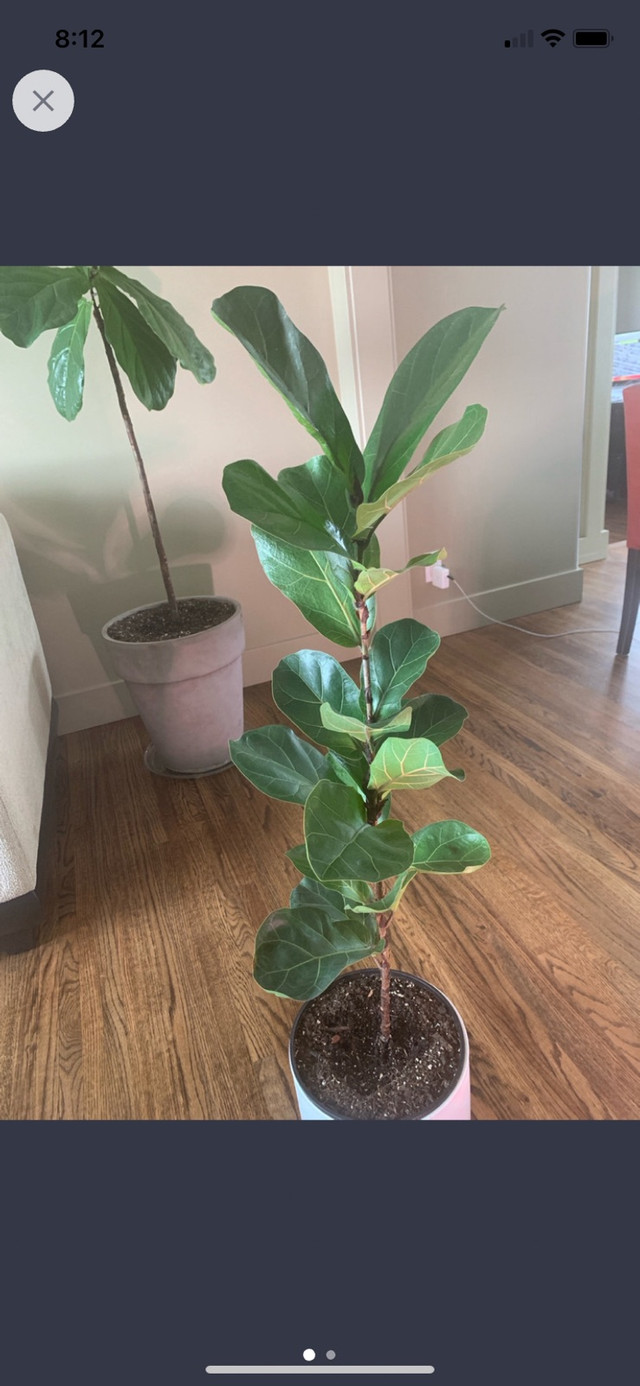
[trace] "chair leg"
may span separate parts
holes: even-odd
[[[624,656],[628,655],[634,633],[640,598],[640,549],[630,549],[628,551],[625,587],[621,622],[616,653]]]

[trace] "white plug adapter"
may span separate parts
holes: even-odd
[[[443,566],[440,559],[433,565],[425,568],[425,577],[427,582],[431,582],[436,587],[442,589],[448,588],[450,584],[450,576],[449,569]]]

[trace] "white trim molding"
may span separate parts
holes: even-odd
[[[390,266],[337,266],[328,269],[338,363],[340,397],[360,446],[364,445],[374,426],[388,386],[397,366],[396,341]],[[382,535],[384,565],[401,570],[411,558],[407,531],[405,503],[400,503],[386,518]],[[379,621],[385,623],[411,615],[413,603],[410,574],[397,578],[380,592],[378,601]]]
[[[579,550],[578,555],[580,564],[606,558],[610,532],[604,527],[609,440],[611,416],[611,387],[612,359],[616,322],[618,266],[594,266],[591,271],[586,377],[584,435]]]
[[[423,621],[442,636],[452,635],[489,624],[491,620],[504,621],[515,620],[526,615],[582,601],[583,575],[581,568],[562,573],[550,575],[470,595],[475,603],[487,613],[488,620],[478,613],[453,585],[445,592],[430,588],[430,600],[415,611],[416,618]]]

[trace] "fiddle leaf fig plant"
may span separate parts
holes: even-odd
[[[136,397],[149,410],[163,410],[173,394],[178,363],[191,372],[199,383],[210,383],[215,377],[214,359],[176,309],[141,283],[112,266],[0,266],[0,331],[18,346],[27,348],[45,331],[56,330],[48,362],[48,386],[57,412],[71,423],[82,408],[85,377],[84,349],[92,317],[100,334],[118,400],[119,409],[138,470],[171,618],[178,617],[178,604],[144,464],[125,397],[119,366],[127,377]]]
[[[348,965],[374,955],[380,967],[380,1032],[383,1045],[390,1039],[390,923],[408,885],[418,872],[449,874],[475,871],[491,857],[485,836],[460,820],[438,821],[410,834],[390,810],[395,789],[426,789],[447,777],[464,779],[463,771],[447,769],[439,747],[461,729],[467,709],[442,694],[408,695],[440,644],[439,635],[411,617],[376,629],[375,593],[398,574],[382,565],[377,531],[388,513],[432,472],[468,452],[483,435],[487,410],[470,405],[459,421],[438,433],[419,462],[406,472],[417,446],[464,375],[503,310],[472,307],[455,312],[431,328],[405,357],[392,378],[369,441],[361,452],[319,353],[289,318],[278,298],[267,289],[248,285],[234,289],[212,304],[214,319],[237,337],[319,446],[321,453],[273,478],[255,460],[241,459],[225,467],[223,484],[231,509],[250,521],[259,559],[269,580],[293,602],[318,631],[343,648],[360,647],[360,677],[357,683],[331,654],[308,649],[284,657],[272,674],[273,701],[302,734],[276,724],[247,732],[229,746],[234,764],[262,792],[303,806],[304,842],[286,853],[302,876],[287,906],[273,911],[258,929],[253,976],[265,990],[302,1001],[318,996]],[[435,564],[443,549],[413,558],[407,567]]]

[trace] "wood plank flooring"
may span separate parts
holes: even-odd
[[[394,796],[394,811],[412,830],[435,818],[459,817],[486,833],[494,849],[491,864],[469,877],[418,877],[406,894],[392,934],[394,964],[425,976],[446,990],[467,1020],[472,1052],[472,1109],[475,1119],[636,1119],[640,1113],[640,630],[626,660],[615,658],[616,635],[592,634],[545,642],[494,625],[444,639],[420,687],[459,698],[471,714],[461,734],[444,748],[448,765],[468,772],[464,785],[452,780],[423,793]],[[172,782],[143,769],[144,729],[135,719],[61,738],[57,901],[41,945],[28,955],[0,956],[0,1118],[18,1119],[296,1119],[287,1061],[288,1033],[298,1005],[264,994],[251,979],[254,932],[268,911],[285,902],[298,876],[283,852],[301,838],[301,809],[260,796],[234,768],[202,780]],[[616,544],[605,561],[586,567],[584,603],[523,619],[520,624],[546,633],[585,625],[618,628],[627,548]],[[268,684],[246,690],[246,726],[286,720],[272,706]]]

